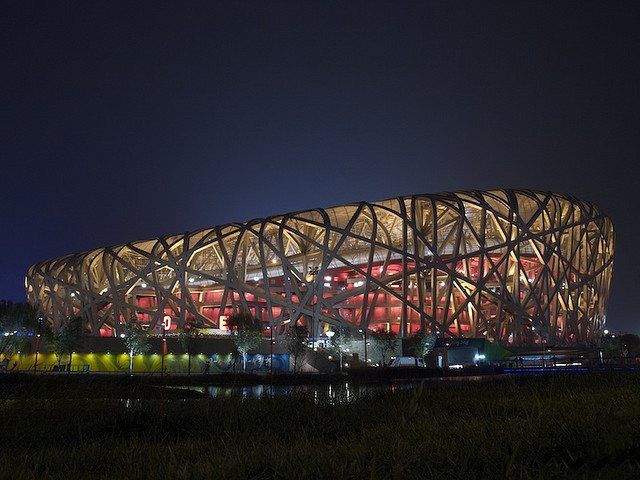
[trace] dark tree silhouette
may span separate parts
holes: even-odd
[[[383,366],[386,366],[386,355],[391,352],[395,350],[397,343],[397,334],[391,331],[387,332],[387,331],[383,329],[378,330],[371,333],[374,344],[380,353],[381,354]]]
[[[294,357],[294,373],[298,372],[298,363],[300,355],[304,352],[306,340],[308,336],[308,331],[306,327],[302,325],[294,325],[287,333],[286,347],[288,352]]]
[[[53,328],[46,328],[45,337],[56,357],[58,364],[60,368],[64,355],[68,355],[67,371],[71,371],[72,358],[74,350],[80,345],[80,341],[84,334],[84,322],[82,318],[78,317],[72,317],[57,327]]]
[[[124,336],[124,342],[129,352],[130,359],[129,364],[129,371],[133,372],[133,363],[134,355],[143,354],[150,350],[151,346],[148,337],[148,332],[136,321],[131,320],[125,329]]]
[[[232,331],[234,342],[238,355],[242,357],[243,371],[246,372],[246,355],[252,350],[258,347],[261,343],[263,326],[261,321],[252,316],[249,312],[241,311],[230,316],[227,320],[227,324]]]
[[[191,372],[191,357],[194,344],[196,339],[199,335],[198,329],[198,324],[193,321],[185,322],[184,326],[179,330],[179,339],[182,346],[188,356],[188,376]]]
[[[25,345],[29,335],[38,332],[39,311],[26,302],[19,302],[15,303],[7,300],[0,300],[0,355],[10,356],[21,349]]]

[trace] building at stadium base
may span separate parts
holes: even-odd
[[[447,338],[484,338],[504,346],[525,347],[543,343],[551,345],[588,345],[603,328],[613,265],[614,233],[611,221],[596,206],[566,195],[526,190],[492,190],[405,196],[372,203],[364,202],[291,213],[93,250],[41,262],[30,267],[26,280],[27,297],[57,327],[74,315],[82,317],[92,335],[117,336],[132,318],[159,334],[162,328],[177,329],[186,322],[196,322],[204,333],[224,333],[228,316],[240,310],[252,312],[278,337],[295,324],[305,324],[315,339],[327,330],[346,327],[354,331],[385,329],[406,337],[422,330]]]

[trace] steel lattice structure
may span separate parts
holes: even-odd
[[[281,335],[294,322],[306,324],[316,334],[330,326],[393,330],[405,337],[421,329],[451,337],[484,337],[505,345],[525,346],[543,342],[559,345],[586,344],[603,328],[612,272],[614,240],[613,224],[597,207],[569,196],[526,190],[494,190],[407,196],[371,203],[360,203],[292,213],[90,251],[38,263],[29,269],[26,284],[29,301],[43,310],[55,326],[72,316],[82,316],[93,334],[117,335],[132,317],[154,329],[169,315],[174,327],[193,320],[205,327],[224,329],[226,316],[240,309],[250,311]]]

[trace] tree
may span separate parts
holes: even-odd
[[[350,351],[352,345],[353,339],[350,330],[345,328],[342,328],[335,332],[334,336],[331,338],[331,342],[334,348],[338,351],[339,357],[340,367],[340,371],[344,370],[343,369],[343,353]]]
[[[435,345],[437,336],[433,334],[427,334],[421,330],[414,337],[414,352],[417,357],[423,358],[427,356],[433,349]]]
[[[634,334],[628,333],[612,334],[614,333],[607,333],[600,338],[600,346],[602,349],[605,358],[611,358],[620,357],[622,358],[635,357],[640,354],[640,337]]]
[[[79,317],[72,317],[57,327],[47,329],[45,335],[50,346],[54,352],[58,363],[58,367],[60,367],[64,355],[68,355],[68,364],[67,369],[70,373],[71,368],[73,352],[77,348],[84,333],[83,319]]]
[[[308,336],[308,331],[305,326],[295,324],[287,333],[286,346],[287,350],[294,358],[294,373],[296,373],[298,368],[298,360],[300,355],[304,352],[306,340]]]
[[[622,346],[624,356],[629,357],[633,357],[637,356],[640,352],[640,337],[637,335],[629,333],[619,334],[619,340]]]
[[[7,300],[0,300],[0,353],[9,356],[20,350],[27,342],[28,335],[36,332],[40,316],[38,310],[25,302],[19,302],[15,303]]]
[[[254,317],[249,312],[241,311],[230,316],[227,321],[227,324],[232,331],[235,346],[238,354],[242,357],[243,365],[243,372],[246,372],[246,355],[259,346],[262,340],[262,322]]]
[[[386,355],[391,352],[395,350],[397,342],[397,336],[394,332],[390,331],[388,332],[383,329],[379,329],[379,330],[372,332],[371,336],[376,347],[382,356],[382,362],[384,367],[387,363],[386,362]]]
[[[619,337],[614,334],[608,333],[610,334],[603,335],[600,340],[600,345],[603,351],[604,357],[610,359],[616,357],[622,357],[624,354],[624,347]]]
[[[134,355],[143,354],[150,350],[151,346],[148,339],[148,332],[136,321],[130,321],[127,327],[126,325],[123,340],[129,352],[130,359],[129,364],[129,368],[130,374],[133,370],[133,363]]]
[[[185,322],[184,326],[179,330],[179,339],[182,346],[188,356],[188,376],[191,372],[191,356],[195,338],[199,335],[197,328],[197,323],[193,321],[189,322]]]

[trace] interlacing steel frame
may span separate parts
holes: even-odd
[[[179,326],[189,319],[210,327],[220,326],[226,315],[240,309],[250,310],[281,335],[294,321],[314,328],[316,334],[328,325],[395,329],[404,337],[420,329],[452,337],[483,337],[506,344],[523,346],[544,343],[558,345],[587,344],[603,329],[613,263],[614,235],[612,222],[593,205],[570,196],[527,190],[492,190],[406,196],[373,203],[361,203],[298,212],[100,249],[42,262],[30,267],[26,281],[28,298],[57,326],[72,316],[82,316],[93,334],[119,334],[126,323],[136,317],[154,329],[169,314]],[[153,298],[146,305],[140,298]]]

